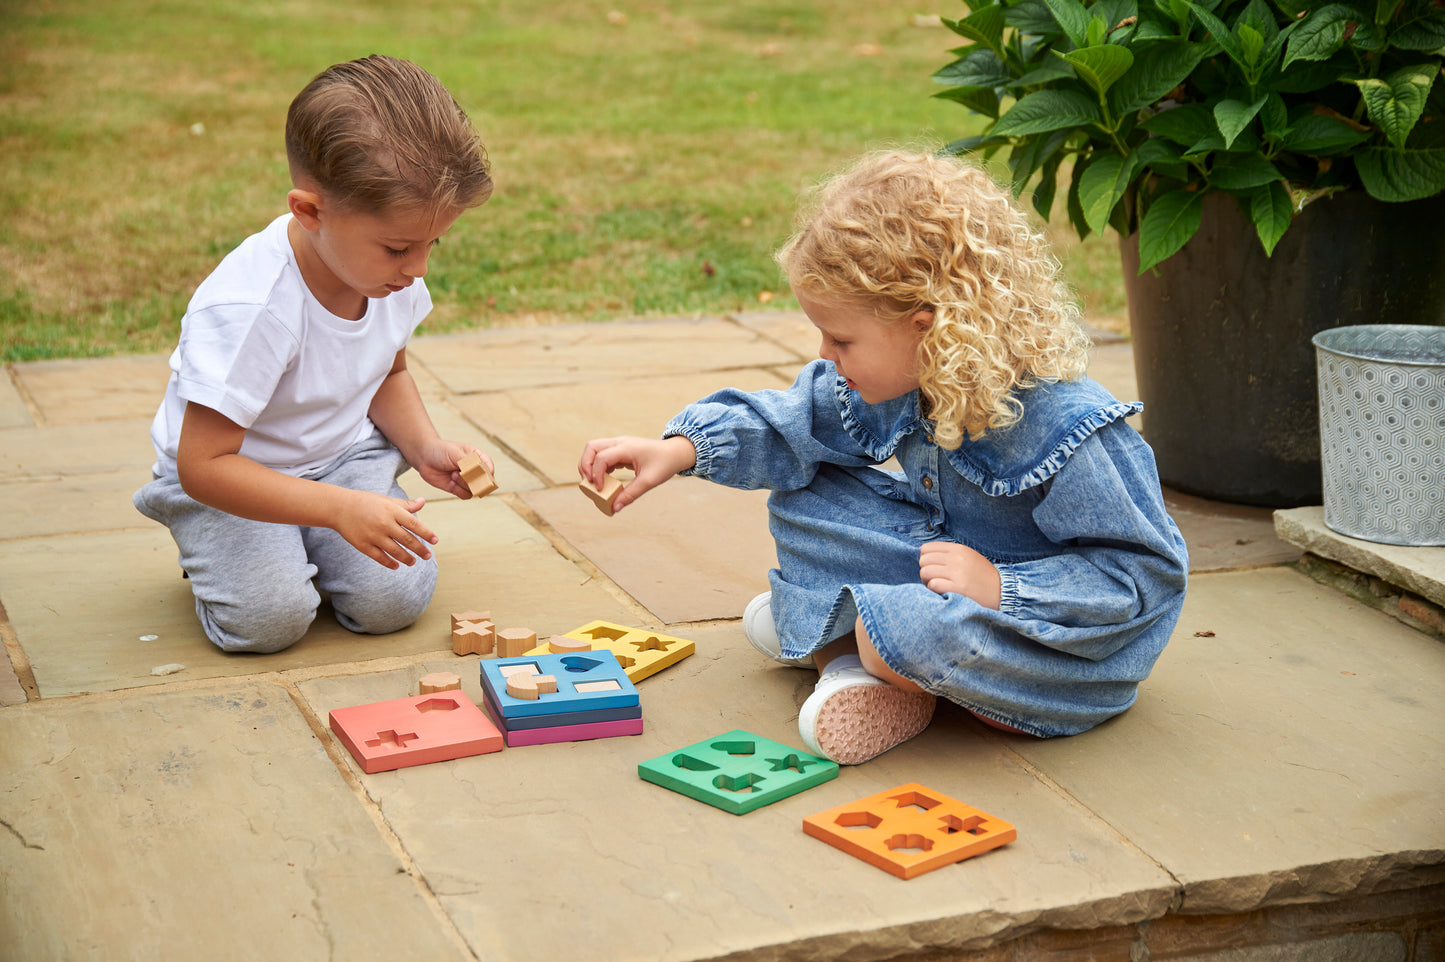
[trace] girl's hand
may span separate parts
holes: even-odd
[[[607,475],[618,466],[634,470],[635,477],[620,493],[614,505],[614,512],[635,501],[648,491],[696,464],[696,452],[693,444],[684,437],[676,436],[661,440],[625,436],[589,441],[585,448],[578,465],[579,475],[600,488]]]
[[[458,469],[458,462],[469,454],[477,454],[489,472],[495,473],[495,466],[491,458],[472,445],[439,439],[435,443],[422,450],[418,463],[412,465],[429,485],[464,500],[472,498],[471,490]]]
[[[396,569],[402,564],[412,566],[417,558],[430,559],[432,554],[428,546],[438,543],[437,536],[414,516],[426,504],[425,499],[418,498],[407,501],[369,492],[349,491],[342,502],[332,527],[350,544],[368,557],[387,568]]]
[[[983,606],[998,610],[1001,603],[1001,579],[995,566],[976,550],[954,542],[931,542],[923,545],[920,552],[920,580],[931,590],[939,594],[956,593],[970,598]]]

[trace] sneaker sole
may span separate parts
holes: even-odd
[[[800,720],[800,733],[810,749],[840,764],[856,765],[876,757],[921,733],[930,725],[936,705],[936,697],[926,692],[907,692],[887,684],[874,685],[851,685],[830,694],[813,710],[805,703]]]

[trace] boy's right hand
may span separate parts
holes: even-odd
[[[635,501],[648,491],[696,464],[696,451],[691,441],[680,435],[661,440],[629,436],[590,440],[585,447],[578,468],[580,476],[599,489],[608,474],[617,467],[628,467],[634,471],[635,477],[620,493],[613,506],[614,512]]]
[[[433,556],[428,546],[437,543],[438,537],[415,517],[426,503],[424,498],[405,500],[369,492],[349,491],[350,497],[345,498],[332,527],[353,547],[381,565],[394,570],[402,564],[412,566],[418,557],[426,561]]]

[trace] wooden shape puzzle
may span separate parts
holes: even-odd
[[[565,633],[563,637],[586,642],[593,651],[610,650],[625,670],[628,678],[635,684],[695,653],[695,642],[640,628],[634,628],[603,621],[594,621]],[[551,650],[547,645],[525,652],[528,656],[546,653]]]
[[[575,711],[639,705],[637,689],[626,676],[616,658],[610,651],[590,651],[576,654],[544,654],[480,662],[481,682],[491,704],[497,708],[503,722],[515,716],[560,715]],[[520,699],[508,693],[508,677],[520,671],[528,674],[553,676],[558,684],[555,692],[539,692],[536,699]],[[577,690],[577,684],[612,680],[618,686],[607,690]],[[557,724],[566,724],[560,717]]]
[[[588,480],[584,479],[579,482],[578,488],[591,499],[598,509],[608,516],[613,516],[615,503],[624,486],[623,482],[609,474],[600,489],[596,487]]]
[[[504,736],[508,747],[586,740],[617,736],[642,734],[644,722],[640,716],[634,719],[626,719],[575,724],[568,724],[526,729],[506,729]]]
[[[462,457],[458,462],[458,470],[474,498],[481,498],[496,490],[498,486],[493,476],[482,461],[479,455],[473,453]]]
[[[492,653],[497,643],[497,633],[492,621],[462,621],[452,630],[453,652],[458,655],[487,655]]]
[[[737,815],[747,813],[837,777],[839,770],[837,763],[740,730],[734,730],[638,764],[638,773],[641,778]]]
[[[460,690],[461,686],[460,678],[455,674],[444,672],[426,674],[419,679],[419,694],[429,694],[451,690]]]
[[[496,631],[496,649],[498,658],[514,658],[525,654],[536,645],[536,632],[529,629],[523,628],[510,628]]]
[[[916,783],[910,783],[804,818],[804,832],[901,878],[908,879],[1004,845],[1017,838],[1015,826]]]
[[[370,774],[406,767],[499,751],[504,745],[503,735],[485,714],[460,691],[453,690],[334,710],[328,714],[331,729],[364,771]]]

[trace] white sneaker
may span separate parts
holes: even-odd
[[[771,592],[764,592],[750,601],[745,610],[742,621],[745,636],[754,648],[771,659],[785,665],[802,668],[814,668],[814,659],[810,656],[791,658],[783,656],[770,605]]]
[[[856,667],[847,667],[823,673],[813,693],[800,709],[799,729],[802,739],[810,751],[844,765],[860,764],[881,754],[924,731],[931,721],[936,703],[935,695],[925,692],[907,692]]]

